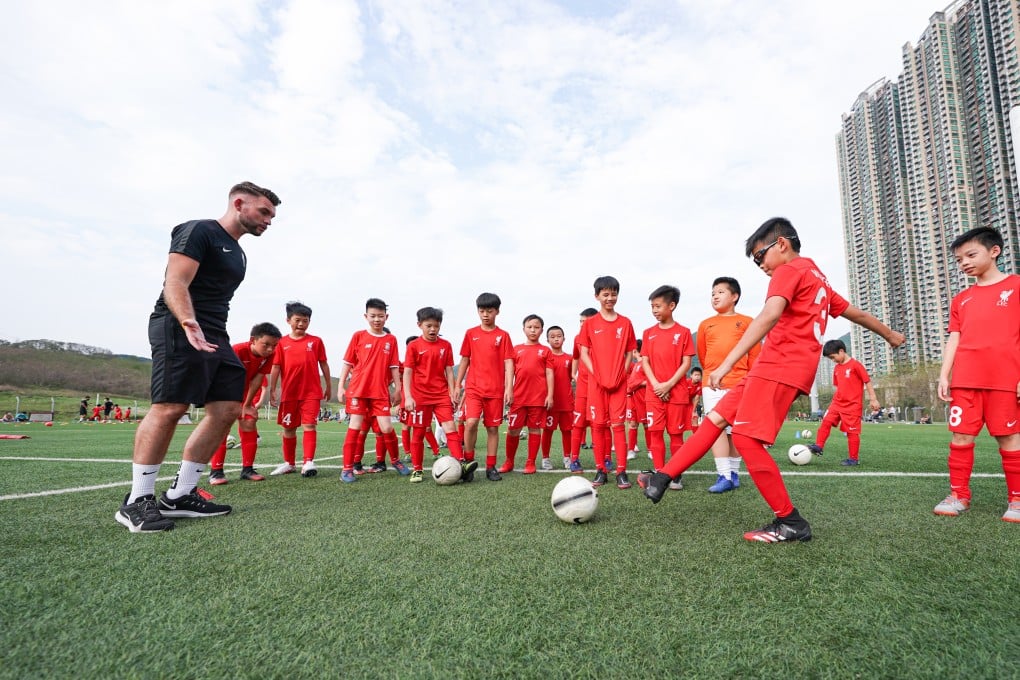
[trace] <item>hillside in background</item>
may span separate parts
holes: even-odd
[[[0,340],[0,389],[27,388],[46,388],[68,390],[83,394],[110,393],[148,399],[150,388],[151,362],[148,358],[120,355],[115,355],[108,350],[84,345],[46,340],[34,340],[12,343]]]

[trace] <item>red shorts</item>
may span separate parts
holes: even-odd
[[[593,426],[618,426],[624,424],[626,413],[626,402],[627,396],[625,383],[614,389],[607,389],[595,382],[590,382],[588,393],[588,408],[590,421]]]
[[[430,428],[432,423],[433,417],[441,424],[453,421],[453,411],[452,405],[450,402],[439,404],[416,405],[415,411],[404,411],[408,414],[406,424],[412,427],[423,427]]]
[[[689,404],[680,404],[665,402],[655,396],[654,392],[649,392],[653,398],[646,400],[646,416],[645,423],[648,431],[666,431],[672,435],[681,433],[684,428],[684,420],[689,410]]]
[[[1020,433],[1020,407],[1015,393],[1004,390],[993,390],[962,388],[952,388],[948,422],[950,432],[975,436],[980,433],[982,425],[986,425],[990,435],[994,437],[1007,436]]]
[[[767,379],[748,376],[728,391],[712,411],[731,424],[733,433],[747,436],[771,444],[775,442],[775,438],[784,422],[792,403],[800,393],[797,388]]]
[[[299,425],[308,424],[316,424],[318,417],[320,404],[320,400],[299,400],[295,401],[281,402],[278,413],[277,422],[286,429],[296,429]]]
[[[465,420],[481,420],[485,427],[497,427],[503,422],[503,407],[504,403],[502,397],[483,397],[470,391],[465,394],[463,406]]]
[[[549,430],[559,429],[562,430],[567,430],[572,427],[574,418],[574,412],[567,410],[551,411],[546,413],[543,428]]]
[[[836,411],[829,407],[822,421],[826,423],[831,427],[838,425],[840,430],[845,433],[856,432],[860,433],[862,416],[860,412],[856,413],[840,411]]]
[[[582,429],[590,425],[588,403],[587,384],[577,389],[574,401],[572,427]]]
[[[357,397],[349,397],[347,400],[347,413],[350,415],[357,415],[367,417],[383,417],[391,415],[391,405],[388,399],[369,399]]]
[[[529,434],[532,429],[541,429],[545,422],[546,413],[550,413],[542,406],[512,406],[507,418],[508,427],[513,430],[518,430],[524,427],[529,428]]]

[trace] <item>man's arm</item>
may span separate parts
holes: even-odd
[[[190,343],[197,351],[214,352],[218,346],[207,341],[204,337],[204,333],[196,319],[192,300],[190,296],[189,287],[196,274],[200,263],[196,260],[178,253],[171,253],[168,258],[163,291],[164,301],[171,312],[182,326]]]

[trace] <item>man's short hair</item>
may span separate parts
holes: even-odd
[[[228,197],[232,197],[237,194],[245,194],[255,196],[262,196],[269,200],[273,206],[277,206],[281,204],[281,200],[272,190],[261,187],[249,181],[244,181],[233,186],[228,193]]]
[[[953,253],[967,243],[973,241],[977,242],[989,250],[995,246],[999,246],[1001,256],[1001,251],[1004,247],[1004,241],[1000,232],[993,228],[989,227],[977,227],[962,234],[952,241],[950,245],[950,252]]]
[[[252,338],[271,337],[279,340],[282,336],[281,331],[273,324],[268,322],[264,322],[255,325],[252,327],[250,337]]]
[[[476,309],[494,309],[499,310],[501,305],[501,300],[499,296],[493,293],[487,293],[487,292],[479,295],[476,299]]]
[[[312,309],[299,301],[291,301],[286,304],[286,318],[289,319],[295,316],[302,316],[310,318],[312,315]]]
[[[763,223],[745,242],[745,256],[750,257],[754,254],[755,246],[760,243],[768,244],[776,240],[780,237],[786,238],[795,252],[799,253],[801,246],[798,234],[796,230],[788,219],[781,217],[774,217]]]

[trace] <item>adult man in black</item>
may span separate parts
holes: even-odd
[[[163,289],[149,321],[149,337],[152,350],[152,406],[136,430],[133,459],[132,488],[114,518],[132,532],[168,531],[174,527],[173,518],[227,515],[232,507],[210,502],[209,497],[198,490],[196,485],[211,455],[239,415],[245,388],[245,369],[233,351],[226,330],[229,303],[245,274],[246,258],[238,242],[243,234],[262,235],[271,223],[280,201],[274,192],[245,181],[230,188],[226,213],[218,220],[194,220],[177,226],[173,230]],[[185,443],[182,463],[172,486],[156,500],[155,481],[180,417],[188,410],[189,404],[205,407],[205,415]]]

